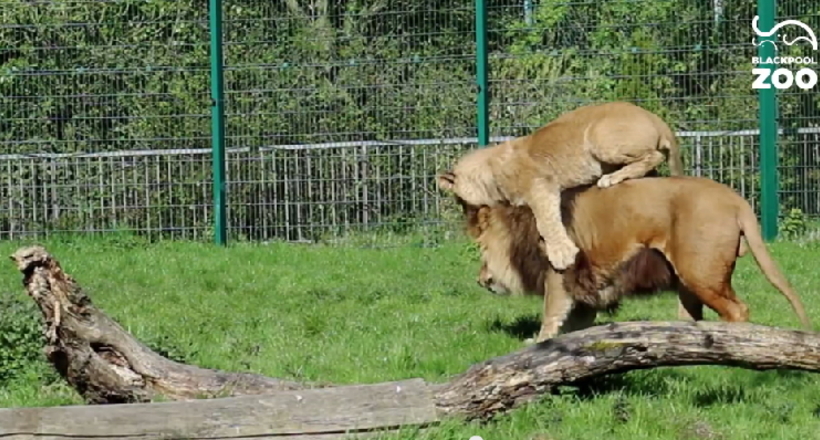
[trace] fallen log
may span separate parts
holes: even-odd
[[[796,331],[751,324],[731,324],[720,322],[620,322],[573,332],[476,365],[444,384],[422,384],[419,379],[412,383],[412,400],[401,400],[407,395],[383,396],[393,385],[328,388],[330,384],[307,384],[244,373],[232,373],[186,365],[165,358],[149,349],[93,305],[92,301],[44,248],[36,246],[18,249],[11,257],[24,276],[23,283],[29,296],[38,304],[46,324],[46,356],[65,379],[90,403],[128,403],[130,422],[128,430],[111,420],[111,437],[140,435],[144,439],[160,438],[162,433],[195,438],[225,438],[226,430],[202,431],[218,412],[244,405],[239,396],[258,396],[246,402],[262,402],[266,399],[294,399],[298,395],[311,395],[311,401],[328,403],[321,410],[322,418],[351,421],[348,429],[359,428],[357,418],[348,414],[352,407],[372,411],[406,405],[408,418],[403,422],[422,426],[450,416],[481,420],[519,406],[557,387],[608,374],[665,366],[702,365],[725,365],[757,370],[780,369],[820,371],[820,335],[814,332]],[[55,416],[46,408],[0,409],[0,438],[53,433]],[[232,437],[295,435],[271,424],[271,420],[288,420],[287,405],[270,404],[250,418],[221,420],[234,429]],[[107,411],[122,411],[122,404],[95,408],[96,424],[74,423],[69,431],[60,431],[61,436],[91,437],[100,435]],[[199,410],[180,410],[187,416],[175,422],[159,404],[134,406],[160,397],[178,401],[217,396],[230,397],[189,403]],[[83,419],[88,413],[86,407],[61,407],[62,417]],[[345,430],[338,422],[325,435]],[[396,426],[395,417],[384,420],[383,427]],[[369,421],[366,428],[375,430],[379,424]],[[349,392],[349,400],[337,400]]]
[[[277,391],[301,389],[309,385],[252,374],[222,372],[179,363],[157,354],[127,332],[117,323],[96,307],[77,282],[63,271],[59,263],[41,246],[19,248],[11,257],[23,275],[23,283],[29,296],[36,302],[47,325],[45,355],[62,377],[89,403],[126,403],[151,401],[161,396],[172,400],[233,395],[263,394]]]
[[[474,366],[437,390],[436,404],[441,413],[481,418],[514,408],[552,389],[557,385],[571,385],[587,379],[634,370],[670,366],[714,365],[732,366],[755,370],[786,369],[820,372],[820,335],[813,332],[794,331],[747,323],[700,322],[622,322],[592,327],[584,330],[565,334],[553,339],[511,354],[492,359]]]

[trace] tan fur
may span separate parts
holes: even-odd
[[[440,177],[440,182],[448,181],[455,193],[469,204],[494,206],[506,202],[516,206],[528,205],[536,215],[536,226],[546,245],[546,255],[556,269],[563,270],[573,262],[578,250],[561,225],[559,207],[561,190],[595,182],[604,189],[626,180],[644,176],[668,158],[672,175],[683,175],[682,162],[676,138],[668,125],[656,115],[636,105],[625,102],[611,102],[602,104],[584,106],[564,114],[529,135],[467,153],[454,165],[452,175]]]
[[[709,179],[696,177],[634,178],[608,190],[593,186],[565,191],[561,207],[568,232],[581,250],[574,264],[562,273],[555,271],[537,247],[538,233],[530,208],[505,205],[475,207],[460,199],[467,221],[469,235],[480,245],[482,261],[479,283],[496,293],[525,293],[545,295],[542,327],[537,339],[545,340],[568,328],[578,329],[591,325],[597,311],[612,310],[624,297],[634,294],[653,294],[663,291],[675,291],[691,317],[697,320],[703,319],[703,305],[710,307],[725,321],[744,322],[748,320],[748,307],[736,295],[731,285],[731,277],[742,248],[741,237],[745,238],[749,249],[764,275],[789,301],[805,329],[812,328],[802,304],[768,252],[761,237],[758,223],[751,207],[741,196],[727,186]]]

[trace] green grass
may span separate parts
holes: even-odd
[[[206,367],[235,371],[252,371],[271,376],[341,384],[370,383],[418,377],[437,382],[467,369],[471,364],[522,348],[525,335],[513,331],[520,323],[539,319],[540,299],[532,297],[502,298],[485,293],[474,283],[478,264],[466,243],[448,242],[436,248],[411,245],[382,249],[271,244],[237,244],[224,249],[200,243],[142,243],[137,240],[116,238],[107,240],[65,239],[45,243],[66,269],[85,287],[95,303],[137,337],[170,357]],[[582,389],[570,387],[483,425],[448,422],[420,435],[404,434],[396,438],[463,440],[477,434],[488,440],[541,438],[558,440],[599,438],[618,439],[815,439],[820,426],[820,375],[791,372],[755,372],[734,368],[703,366],[637,371],[596,381]],[[41,359],[0,385],[0,407],[62,405],[82,402]],[[750,306],[752,322],[795,328],[799,325],[786,300],[766,282],[749,255],[740,261],[734,280],[737,291]],[[771,251],[804,300],[815,323],[820,323],[817,265],[820,243],[805,242],[772,244]],[[672,295],[625,303],[615,320],[676,319],[676,300]],[[3,299],[31,303],[21,288],[20,275],[8,261],[0,273]],[[0,242],[0,254],[10,255],[21,243]],[[33,306],[23,309],[40,318]],[[708,310],[707,319],[716,320],[715,314]]]

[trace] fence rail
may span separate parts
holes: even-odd
[[[381,141],[356,141],[307,144],[273,145],[255,148],[247,147],[236,147],[227,149],[226,153],[247,153],[253,150],[257,152],[266,152],[278,150],[319,150],[340,148],[406,146],[453,145],[478,145],[478,137],[463,137],[461,138],[427,139],[416,139]],[[63,153],[0,154],[0,160],[15,160],[36,158],[45,159],[123,157],[177,155],[191,155],[212,154],[213,149],[207,148],[194,149],[148,150],[133,150],[102,152]],[[735,136],[759,136],[760,129],[749,129],[745,130],[695,131],[681,131],[675,133],[678,138],[693,138]],[[790,130],[778,129],[777,134],[782,135],[787,133],[806,134],[820,134],[820,127],[816,128],[801,128]],[[516,136],[495,136],[489,138],[489,143],[498,143],[514,139]]]
[[[524,134],[567,110],[592,102],[627,99],[657,113],[679,131],[689,173],[711,177],[737,188],[758,210],[767,185],[761,185],[761,128],[773,124],[759,119],[758,95],[751,87],[751,57],[757,54],[751,26],[756,4],[737,0],[694,2],[682,0],[533,1],[485,0],[483,9],[473,0],[286,0],[222,0],[223,28],[227,225],[231,239],[388,243],[402,238],[428,244],[451,234],[452,204],[435,189],[433,176],[466,149]],[[197,0],[47,0],[36,2],[9,0],[0,6],[0,237],[13,238],[65,232],[84,233],[130,230],[149,236],[208,239],[215,235],[212,142],[211,61],[209,9]],[[820,133],[820,94],[795,88],[778,91],[777,207],[781,214],[795,208],[810,216],[820,216]],[[820,31],[820,13],[811,0],[793,0],[776,11],[776,20],[797,19]],[[787,55],[814,55],[809,44],[779,48]]]
[[[304,242],[355,242],[372,245],[385,244],[385,235],[406,235],[426,243],[443,239],[453,228],[447,219],[451,201],[436,190],[434,174],[448,166],[458,153],[477,146],[477,138],[428,139],[264,146],[253,152],[248,146],[227,149],[230,236],[258,240],[280,239]],[[55,231],[74,232],[111,232],[122,228],[150,235],[205,239],[212,235],[211,149],[202,149],[116,151],[95,153],[51,153],[0,155],[0,176],[4,176],[4,214],[7,239]],[[728,183],[756,206],[760,203],[758,129],[726,131],[678,131],[688,174],[704,176]],[[814,166],[781,166],[781,198],[785,207],[798,207],[810,215],[820,215],[820,192],[811,190],[808,179],[820,166],[820,128],[803,128],[780,133],[788,142],[783,148],[802,157],[814,157]],[[491,137],[491,142],[505,141],[513,136]],[[28,180],[13,180],[11,176],[27,174]],[[366,232],[381,232],[370,237]]]

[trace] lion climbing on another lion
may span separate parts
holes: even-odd
[[[453,191],[468,204],[493,206],[506,202],[518,206],[528,205],[535,214],[537,230],[544,241],[547,257],[557,270],[566,269],[575,259],[578,249],[561,225],[559,206],[561,190],[595,182],[603,189],[627,180],[642,177],[654,169],[668,157],[670,172],[674,177],[684,173],[677,141],[671,128],[658,116],[636,105],[625,102],[611,102],[602,104],[584,106],[563,114],[531,134],[488,147],[475,150],[461,157],[453,167]]]
[[[762,239],[756,217],[749,203],[728,186],[709,179],[696,177],[647,177],[627,181],[607,189],[592,186],[564,191],[561,204],[566,230],[580,249],[573,266],[562,273],[554,270],[539,248],[536,220],[530,207],[505,204],[490,206],[473,205],[457,197],[466,218],[468,234],[479,244],[482,263],[478,283],[497,294],[526,293],[545,295],[542,325],[536,341],[553,338],[560,331],[578,330],[592,325],[598,311],[612,311],[622,299],[631,295],[654,294],[667,290],[675,291],[691,319],[702,320],[704,304],[715,311],[723,321],[746,322],[749,316],[748,306],[736,296],[731,279],[739,253],[743,251],[741,236],[764,275],[788,300],[804,328],[810,331],[811,325],[801,301],[770,255]],[[439,176],[438,185],[445,190],[452,190],[456,178],[449,172]]]

